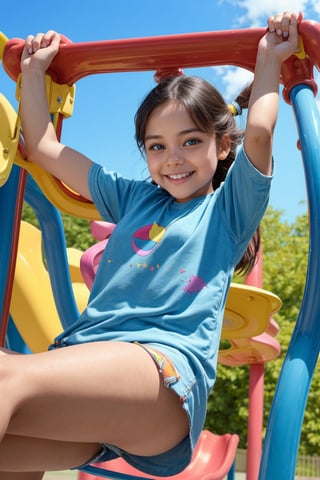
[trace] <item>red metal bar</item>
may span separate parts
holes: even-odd
[[[248,422],[247,449],[246,474],[246,480],[258,480],[262,449],[263,418],[264,400],[264,364],[250,364],[249,389],[249,400],[248,411],[249,409]],[[262,272],[262,250],[260,249],[258,253],[257,262],[255,266],[246,278],[246,284],[260,288],[262,288],[263,277]]]
[[[58,83],[71,85],[81,78],[91,74],[133,71],[149,71],[168,70],[182,68],[230,64],[244,67],[250,70],[254,69],[257,46],[259,39],[264,33],[264,29],[239,30],[197,33],[102,41],[73,43],[66,39],[48,71],[54,81]],[[3,65],[10,77],[16,80],[20,71],[20,59],[24,41],[20,39],[12,39],[6,44],[3,55]]]
[[[61,84],[72,84],[84,77],[92,74],[135,71],[155,71],[161,78],[162,72],[176,74],[185,68],[190,68],[223,65],[232,65],[254,71],[258,41],[266,30],[261,28],[251,28],[249,29],[195,33],[102,41],[73,43],[64,37],[59,51],[48,71],[54,81]],[[320,55],[319,51],[320,31],[320,24],[306,20],[302,20],[299,26],[299,30],[307,56],[301,59],[294,56],[292,61],[285,63],[283,79],[285,85],[289,82],[290,88],[299,83],[309,83],[316,93],[317,86],[313,80],[312,66],[320,68]],[[15,38],[8,41],[4,49],[2,62],[5,70],[12,79],[16,81],[20,72],[20,59],[25,40]]]
[[[249,407],[248,430],[248,435],[247,440],[248,446],[247,451],[246,474],[246,480],[258,480],[259,471],[261,459],[262,447],[263,421],[264,397],[264,364],[252,364],[250,367],[249,390]]]

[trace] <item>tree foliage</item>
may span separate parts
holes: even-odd
[[[263,260],[263,288],[274,293],[282,299],[282,306],[280,310],[274,317],[280,328],[277,338],[281,346],[281,354],[276,360],[266,364],[265,369],[264,428],[266,427],[272,401],[283,362],[299,312],[304,290],[308,258],[309,240],[308,217],[304,215],[297,217],[292,225],[281,220],[281,212],[269,208],[263,220],[261,225]],[[245,448],[247,439],[249,367],[226,367],[219,365],[217,375],[217,381],[209,399],[206,425],[209,429],[218,433],[237,432],[240,436],[240,446]],[[310,390],[301,434],[300,453],[309,454],[318,454],[320,447],[320,424],[319,420],[320,406],[319,390],[320,386],[320,369],[316,368]]]
[[[89,220],[78,218],[62,213],[61,215],[64,227],[66,242],[66,247],[73,247],[78,249],[84,251],[90,246],[95,243],[95,239],[91,235]],[[35,226],[39,229],[39,223],[35,214],[33,210],[29,205],[25,203],[23,207],[22,219]]]

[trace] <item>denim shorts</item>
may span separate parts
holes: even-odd
[[[82,469],[91,464],[105,462],[116,458],[121,457],[129,464],[144,473],[157,476],[168,476],[177,474],[186,468],[191,460],[193,451],[203,427],[206,415],[207,399],[207,391],[203,377],[197,380],[186,358],[177,350],[162,344],[143,344],[137,343],[149,353],[155,362],[167,388],[174,390],[180,398],[182,406],[186,411],[188,415],[190,428],[189,435],[178,444],[166,452],[153,456],[143,456],[133,455],[115,446],[106,443],[101,444],[101,449],[96,456],[76,469]]]
[[[102,444],[102,447],[98,454],[88,462],[76,468],[77,469],[85,471],[86,466],[110,461],[120,457],[133,467],[146,474],[166,477],[180,472],[185,469],[190,462],[190,444],[189,437],[187,437],[173,448],[166,452],[155,456],[143,456],[133,455],[112,445]],[[104,469],[108,469],[108,465],[104,465]]]

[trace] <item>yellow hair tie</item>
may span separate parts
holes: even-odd
[[[228,108],[231,113],[233,116],[237,116],[242,114],[242,109],[240,105],[235,101],[232,102],[232,103],[228,105]]]

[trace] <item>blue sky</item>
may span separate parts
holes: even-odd
[[[8,1],[1,8],[1,18],[0,31],[9,38],[17,37],[24,38],[28,35],[52,28],[62,33],[74,42],[80,42],[183,33],[200,32],[265,26],[268,15],[289,9],[303,12],[304,18],[320,21],[320,4],[318,0],[267,0],[260,2],[253,0],[163,0],[159,3],[149,0],[127,1],[93,0],[85,2],[58,0],[49,4],[39,0],[31,2],[16,0],[13,8]],[[94,160],[129,177],[143,178],[147,176],[146,165],[137,150],[134,139],[133,116],[142,98],[154,85],[152,72],[99,75],[86,77],[77,82],[76,102],[73,116],[64,122],[62,141],[81,151]],[[284,213],[283,219],[292,222],[296,216],[307,210],[303,168],[300,154],[296,148],[297,134],[291,107],[281,101],[279,118],[275,135],[274,152],[276,168],[271,194],[270,205]],[[202,76],[213,83],[221,92],[229,103],[248,80],[248,72],[230,67],[216,67],[186,71]],[[15,85],[0,67],[0,90],[16,109]]]

